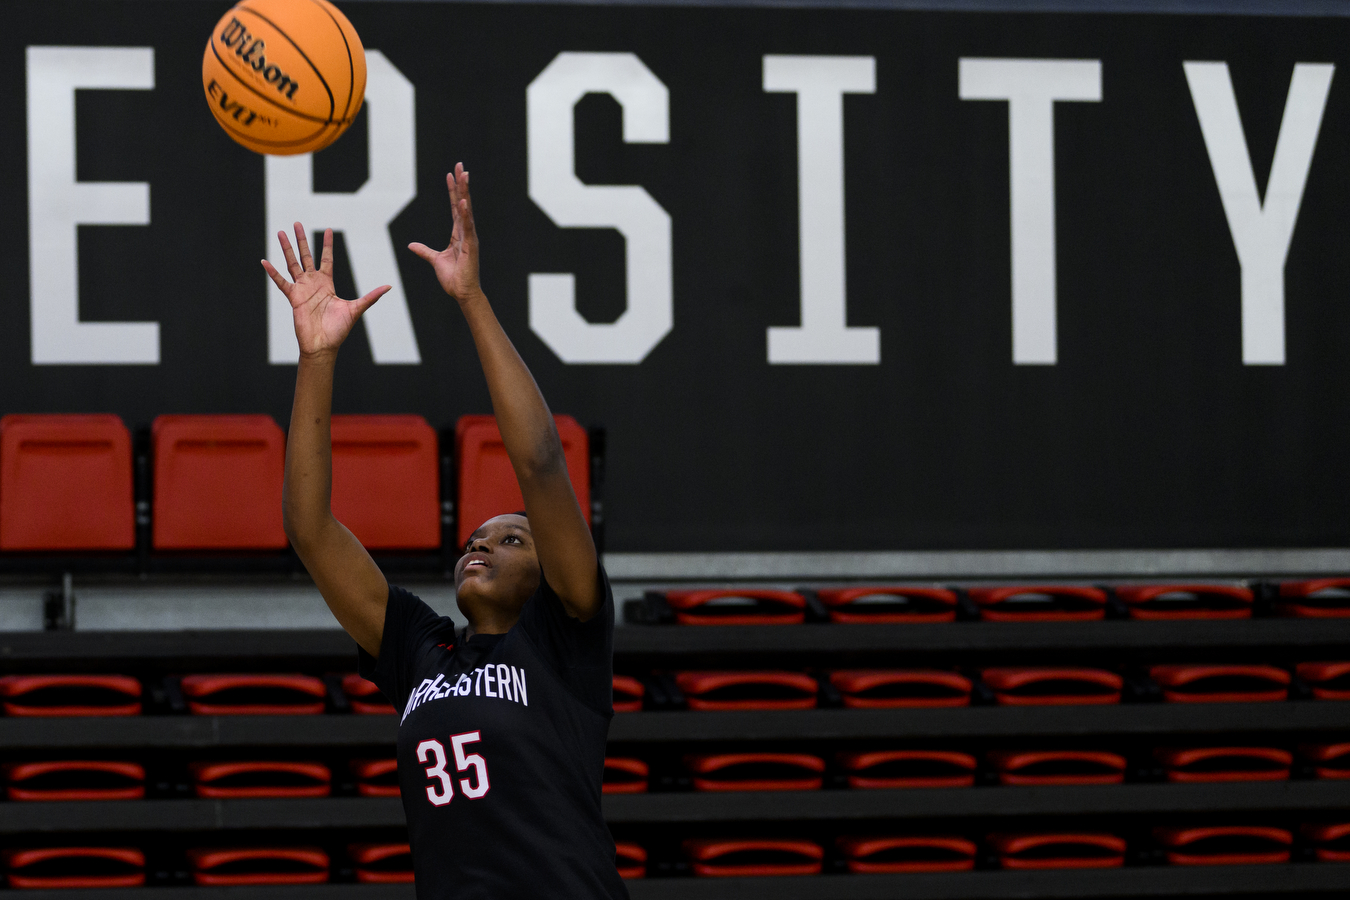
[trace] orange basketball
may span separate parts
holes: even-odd
[[[260,154],[290,155],[316,151],[333,143],[349,126],[362,106],[366,80],[366,62],[360,38],[346,17],[327,0],[242,0],[221,19],[208,41],[203,60],[203,84],[208,104],[217,121],[236,142]]]

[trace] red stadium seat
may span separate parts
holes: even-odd
[[[135,544],[131,435],[116,415],[7,415],[0,419],[0,551],[131,550]]]
[[[817,756],[795,753],[745,752],[728,754],[688,755],[684,758],[685,767],[693,774],[693,784],[696,791],[713,792],[740,791],[788,791],[819,790],[823,786],[824,760]]]
[[[185,676],[182,680],[182,689],[192,715],[315,715],[324,713],[327,690],[321,679],[299,674],[206,674]]]
[[[401,793],[398,779],[397,760],[393,758],[383,759],[351,760],[350,769],[356,780],[356,787],[359,795],[365,797],[398,797]]]
[[[1039,705],[1112,704],[1120,703],[1124,682],[1120,675],[1104,670],[1089,668],[1029,668],[992,668],[983,670],[980,677],[994,693],[997,704],[1010,706]]]
[[[524,502],[494,417],[490,415],[461,416],[456,424],[456,465],[458,476],[456,504],[458,545],[463,546],[476,528],[490,518],[523,510]],[[554,417],[563,448],[567,470],[583,514],[589,524],[591,519],[589,463],[589,440],[585,430],[572,416],[558,415]]]
[[[326,883],[329,879],[329,856],[318,847],[235,847],[231,848],[195,848],[187,851],[194,881],[198,886],[230,886],[308,884]]]
[[[189,764],[197,797],[207,799],[300,798],[328,797],[332,794],[331,773],[327,766],[313,762],[253,761],[218,762],[199,762]]]
[[[616,713],[623,712],[637,712],[641,711],[646,690],[645,685],[637,679],[629,676],[619,675],[613,675],[612,682],[613,708]]]
[[[423,417],[415,415],[334,415],[331,420],[332,448],[332,513],[369,549],[435,549],[441,545],[441,520],[437,434]]]
[[[391,844],[352,844],[347,848],[354,865],[357,883],[412,883],[414,879],[413,863],[409,843],[393,843]]]
[[[1297,676],[1311,687],[1314,698],[1321,700],[1350,700],[1350,662],[1340,661],[1338,662],[1318,662],[1302,663],[1297,666],[1295,671]]]
[[[1162,748],[1155,750],[1154,756],[1163,767],[1170,782],[1208,782],[1288,780],[1291,775],[1293,755],[1286,750],[1266,747],[1207,747],[1186,749]]]
[[[806,600],[801,594],[789,591],[730,588],[725,589],[674,590],[665,592],[666,603],[674,610],[677,623],[688,625],[768,625],[799,624],[805,621]]]
[[[691,862],[694,875],[702,877],[729,877],[813,875],[822,872],[824,852],[821,846],[810,841],[794,839],[690,839],[683,842],[684,850]]]
[[[872,586],[817,590],[817,595],[826,608],[831,622],[851,624],[896,624],[951,621],[955,620],[958,598],[954,591],[938,588]]]
[[[1277,610],[1282,615],[1307,618],[1329,618],[1350,616],[1350,578],[1329,578],[1323,579],[1280,583],[1278,591]]]
[[[973,755],[961,752],[926,750],[890,750],[838,754],[836,760],[845,772],[849,787],[856,789],[931,788],[966,787],[974,785],[977,761]]]
[[[990,764],[998,774],[1000,783],[1006,785],[1063,785],[1118,784],[1123,782],[1127,765],[1125,757],[1118,754],[1098,751],[1060,750],[1028,752],[1006,751],[993,751],[988,754]]]
[[[892,873],[966,871],[975,868],[977,845],[967,838],[954,836],[899,836],[893,837],[841,837],[836,840],[836,844],[849,872],[856,874],[887,874]]]
[[[602,792],[606,794],[619,794],[646,793],[649,785],[649,766],[642,759],[606,756],[604,762]]]
[[[1125,840],[1115,835],[1089,832],[1071,832],[1040,834],[990,834],[987,840],[1004,869],[1110,868],[1123,866],[1127,845]]]
[[[1164,584],[1160,585],[1132,585],[1115,587],[1114,592],[1126,604],[1131,618],[1144,620],[1151,619],[1230,619],[1251,618],[1254,598],[1251,588],[1229,585],[1181,584]]]
[[[384,696],[376,685],[355,673],[347,673],[342,680],[342,688],[354,713],[364,715],[394,715],[397,711]]]
[[[789,710],[814,708],[817,704],[818,685],[814,679],[802,673],[775,671],[700,671],[676,673],[676,684],[686,696],[690,710]]]
[[[0,695],[5,716],[20,717],[125,716],[139,715],[142,710],[142,687],[139,681],[128,676],[108,675],[9,675],[0,677]]]
[[[639,845],[631,842],[616,842],[616,867],[621,878],[630,879],[644,878],[646,873],[647,851]]]
[[[1219,826],[1215,827],[1163,827],[1154,829],[1155,840],[1164,848],[1168,862],[1174,865],[1222,865],[1287,863],[1291,856],[1292,833],[1282,828],[1254,826]]]
[[[972,687],[970,680],[954,672],[938,670],[843,670],[830,673],[830,682],[840,693],[847,708],[952,707],[969,706]]]
[[[75,846],[8,850],[3,853],[9,887],[20,889],[122,888],[143,886],[146,881],[144,852],[136,848]]]
[[[990,621],[1073,621],[1101,619],[1105,617],[1107,595],[1102,589],[1093,587],[1051,585],[984,588],[970,588],[967,593],[979,608],[981,618]]]
[[[281,506],[285,448],[285,435],[269,415],[174,415],[156,417],[152,427],[154,450],[153,546],[159,550],[280,550],[286,547]]]
[[[1350,822],[1306,824],[1300,829],[1305,839],[1313,845],[1316,859],[1322,862],[1350,862]]]
[[[1287,699],[1291,677],[1287,671],[1269,665],[1162,665],[1152,667],[1149,671],[1150,677],[1161,686],[1164,699],[1169,702],[1269,702]]]
[[[11,764],[5,767],[6,795],[12,801],[70,801],[143,799],[145,795],[145,771],[142,765],[130,762],[68,760]]]

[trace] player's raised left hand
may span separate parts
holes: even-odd
[[[266,260],[262,260],[263,267],[291,305],[298,344],[302,356],[317,356],[336,352],[363,313],[390,289],[389,285],[380,286],[355,301],[347,301],[337,297],[332,280],[333,256],[332,248],[333,238],[331,228],[325,231],[320,264],[315,266],[302,225],[297,222],[294,227],[299,256],[299,261],[285,232],[279,232],[278,236],[292,281],[288,281]]]
[[[447,186],[452,206],[453,228],[450,243],[444,250],[437,252],[424,244],[416,242],[409,244],[409,249],[432,266],[443,289],[462,304],[482,295],[479,279],[478,254],[478,243],[469,191],[469,174],[459,162],[453,172],[447,174]]]

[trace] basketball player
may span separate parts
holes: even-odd
[[[501,515],[475,530],[454,570],[458,604],[469,623],[461,633],[410,592],[390,585],[367,551],[331,513],[330,411],[336,353],[362,313],[390,288],[381,287],[352,302],[336,298],[332,280],[332,232],[327,230],[317,268],[300,223],[295,224],[298,260],[285,233],[279,234],[291,281],[264,261],[263,266],[292,306],[300,356],[287,448],[284,499],[286,533],[336,618],[359,645],[359,667],[402,712],[397,744],[400,786],[408,823],[419,899],[627,898],[616,869],[613,843],[601,814],[601,780],[611,706],[613,598],[569,479],[552,415],[530,373],[502,329],[479,285],[477,240],[469,194],[469,174],[459,165],[447,178],[454,220],[450,245],[440,253],[415,243],[409,249],[432,265],[442,288],[458,302],[475,342],[503,439],[524,498],[526,515]]]

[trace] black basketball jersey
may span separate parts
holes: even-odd
[[[459,638],[450,619],[439,616],[412,593],[391,586],[378,661],[361,651],[360,670],[402,711],[397,744],[399,781],[409,827],[418,900],[523,900],[612,898],[627,900],[627,891],[616,871],[613,842],[601,812],[601,787],[608,726],[612,713],[613,598],[604,569],[599,571],[605,605],[584,624],[570,617],[546,580],[526,603],[517,624],[506,634]]]

